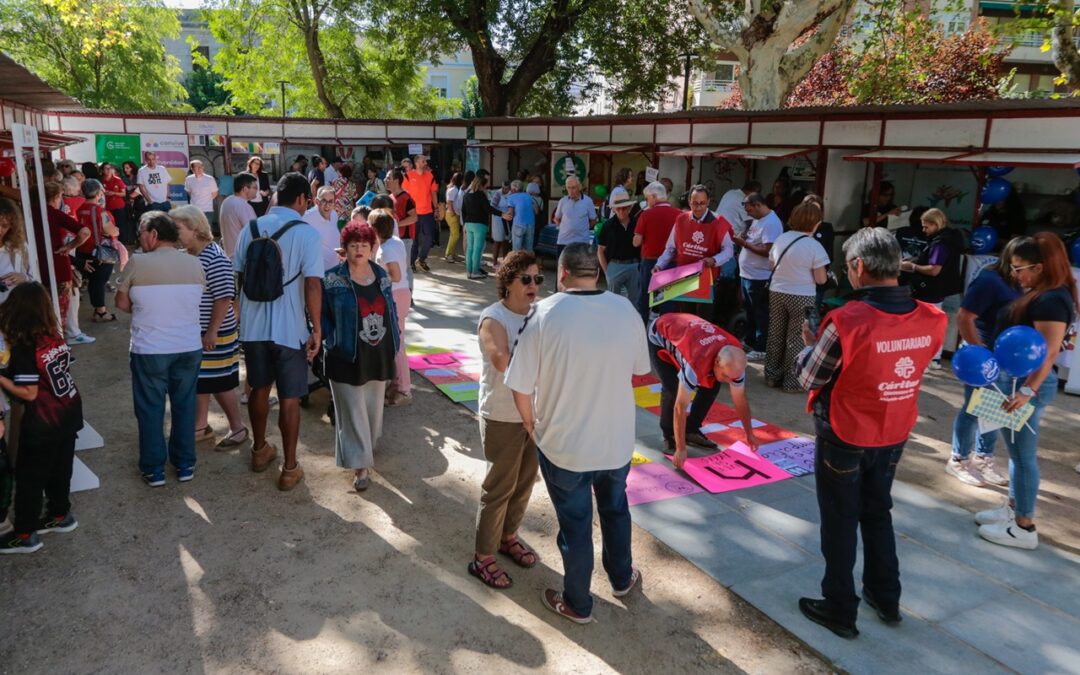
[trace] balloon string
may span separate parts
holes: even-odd
[[[1012,380],[1012,395],[1015,396],[1017,379],[1015,376]],[[1011,442],[1015,443],[1015,430],[1010,428],[1011,434]],[[1015,415],[1015,411],[1011,413],[1011,415]]]

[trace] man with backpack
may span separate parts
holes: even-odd
[[[303,473],[296,456],[300,417],[300,398],[308,393],[308,364],[320,346],[321,287],[323,263],[319,233],[301,218],[311,204],[311,185],[301,173],[291,172],[282,176],[277,185],[277,204],[241,231],[233,258],[234,268],[241,274],[240,337],[244,350],[248,384],[253,388],[249,398],[249,414],[253,436],[251,467],[256,473],[266,470],[276,460],[277,448],[266,440],[270,388],[275,382],[280,401],[279,420],[284,457],[278,482],[279,490],[290,490],[302,480]],[[309,329],[308,316],[312,319],[313,328]]]

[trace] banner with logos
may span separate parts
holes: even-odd
[[[131,161],[141,165],[140,140],[139,134],[97,134],[95,139],[96,159],[98,163],[108,162],[116,166],[119,171],[124,161]]]
[[[172,181],[169,187],[169,198],[172,203],[187,203],[187,197],[184,187],[184,182],[188,173],[189,151],[188,136],[180,134],[141,134],[141,149],[145,158],[145,153],[154,152],[157,157],[157,162],[168,170]]]

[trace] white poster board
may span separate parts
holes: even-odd
[[[16,165],[27,240],[28,254],[31,274],[36,279],[48,284],[57,318],[61,317],[53,263],[53,252],[49,235],[49,226],[47,218],[47,203],[44,191],[43,181],[37,180],[36,195],[31,196],[25,160],[30,157],[34,167],[34,175],[40,177],[42,173],[38,135],[36,127],[20,124],[12,124],[12,131]],[[39,211],[42,216],[42,233],[44,237],[43,248],[46,253],[45,266],[41,265],[38,259],[37,237],[30,207],[32,197],[38,200]]]

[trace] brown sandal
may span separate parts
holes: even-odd
[[[518,566],[525,568],[533,568],[539,561],[539,556],[535,551],[521,541],[515,536],[514,538],[501,542],[498,552],[504,554],[509,555]],[[531,561],[526,560],[528,556],[531,556]]]
[[[505,571],[498,567],[496,558],[493,555],[480,560],[474,559],[467,567],[469,574],[478,578],[486,585],[497,590],[504,590],[512,587],[513,581]],[[499,582],[505,578],[505,584]]]

